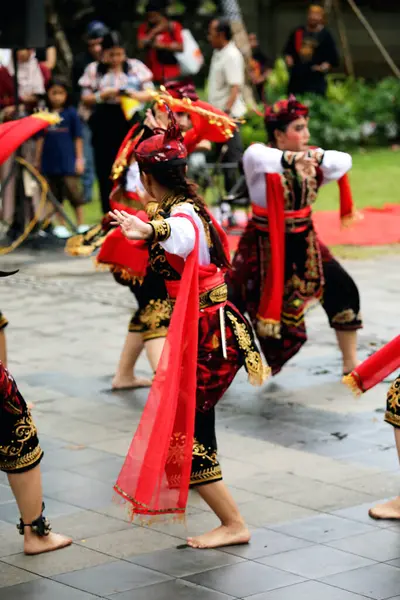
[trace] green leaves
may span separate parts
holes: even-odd
[[[365,80],[329,75],[327,97],[309,95],[299,98],[310,107],[310,127],[312,144],[327,148],[351,149],[360,146],[376,146],[390,144],[400,133],[400,81],[392,76],[375,83],[366,83]],[[283,59],[278,59],[267,84],[267,97],[269,105],[286,96],[288,80],[288,72]],[[243,137],[246,145],[255,141],[263,141],[265,137],[262,117],[252,114],[243,128]]]

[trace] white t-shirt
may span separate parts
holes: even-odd
[[[225,47],[220,50],[214,50],[211,62],[208,81],[209,89],[208,95],[210,104],[221,110],[226,110],[226,105],[229,98],[232,86],[239,86],[241,90],[231,110],[231,115],[235,118],[242,118],[246,112],[246,107],[242,93],[245,82],[245,67],[244,58],[234,42],[230,41]]]

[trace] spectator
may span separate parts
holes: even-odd
[[[88,227],[83,225],[83,206],[84,202],[80,179],[84,169],[83,146],[81,122],[76,109],[72,106],[69,91],[65,82],[60,78],[56,78],[50,81],[47,92],[47,106],[53,112],[58,112],[63,121],[53,126],[49,127],[37,143],[36,152],[36,165],[47,179],[52,193],[61,203],[66,197],[74,208],[79,234],[85,232]],[[70,233],[61,220],[59,225],[54,229],[54,234],[62,238],[70,237]]]
[[[229,20],[225,18],[218,18],[211,22],[209,28],[209,41],[214,50],[211,62],[208,81],[209,89],[209,102],[213,105],[235,118],[241,119],[246,114],[246,107],[243,97],[243,89],[245,81],[245,65],[243,57],[233,40],[231,26]],[[236,131],[233,137],[224,144],[217,144],[217,148],[222,155],[221,159],[222,163],[240,163],[243,151],[243,147],[240,132]],[[225,169],[225,187],[228,193],[236,183],[236,175],[233,169]]]
[[[317,94],[322,96],[326,95],[327,83],[326,77],[332,67],[337,67],[339,63],[339,58],[336,46],[332,36],[325,26],[325,13],[323,7],[316,5],[311,5],[308,11],[307,24],[298,28],[290,35],[284,50],[285,60],[290,72],[290,77],[288,93],[298,95],[309,93]]]
[[[47,86],[50,80],[57,61],[57,50],[55,44],[55,40],[53,39],[51,29],[47,23],[46,32],[47,43],[44,47],[36,48],[36,57],[39,62],[40,67],[45,81],[45,86]]]
[[[18,71],[19,98],[17,103],[14,97],[14,84],[13,80],[14,72],[14,65],[11,55],[7,66],[0,66],[0,108],[3,109],[3,119],[7,120],[14,116],[18,104],[20,111],[24,114],[29,114],[37,104],[38,100],[45,92],[43,76],[38,62],[32,49],[21,49],[17,51]]]
[[[32,49],[20,49],[17,53],[18,68],[17,73],[19,89],[19,99],[14,98],[14,66],[11,53],[7,66],[0,66],[0,107],[2,119],[9,120],[13,118],[17,110],[22,115],[30,114],[37,105],[40,97],[45,95],[44,79],[38,62]],[[8,181],[6,188],[2,191],[2,219],[11,225],[14,217],[15,193],[15,177],[8,178],[14,158],[10,157],[7,161],[0,166],[0,182]],[[30,139],[21,148],[21,155],[29,162],[33,163],[35,152],[35,140]],[[24,179],[25,195],[36,204],[36,188],[30,181]]]
[[[252,53],[252,58],[250,62],[250,75],[251,81],[256,91],[257,101],[266,103],[265,86],[268,78],[272,70],[272,61],[260,50],[257,34],[251,33],[249,36],[249,41]]]
[[[80,54],[78,54],[74,60],[72,73],[73,93],[74,104],[77,108],[80,102],[81,89],[78,83],[88,65],[94,61],[99,61],[101,57],[102,49],[101,45],[104,37],[109,31],[106,25],[99,21],[92,21],[87,28],[85,38],[86,46],[86,50]],[[82,120],[82,129],[84,149],[85,167],[84,173],[82,177],[85,204],[91,202],[92,198],[92,192],[95,179],[95,172],[93,150],[92,146],[91,131],[88,122],[91,112],[81,104],[79,107],[79,113]]]
[[[138,48],[142,50],[146,50],[146,63],[153,74],[154,81],[160,85],[168,81],[179,79],[181,72],[175,53],[183,51],[182,27],[178,22],[168,20],[165,11],[165,0],[150,0],[146,6],[147,22],[142,24],[139,28],[138,33]]]
[[[120,103],[123,96],[128,96],[142,103],[150,100],[149,90],[153,90],[152,73],[140,60],[127,58],[124,47],[119,34],[113,32],[104,37],[103,44],[103,52],[107,52],[107,63],[96,62],[89,64],[79,82],[82,89],[82,103],[93,111],[88,124],[91,126],[96,172],[99,183],[102,206],[104,214],[109,211],[109,197],[112,187],[110,176],[113,163],[122,142],[132,125],[132,120],[127,120],[124,115]]]

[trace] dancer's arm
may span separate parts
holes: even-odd
[[[320,167],[323,174],[323,184],[338,180],[352,168],[352,158],[350,154],[337,151],[325,151],[323,157]]]
[[[145,223],[140,219],[123,211],[116,210],[109,213],[114,220],[113,223],[121,226],[121,231],[128,239],[135,240],[147,240],[157,242],[163,247],[166,252],[179,256],[185,260],[194,249],[195,241],[195,230],[194,226],[190,220],[184,217],[172,216],[166,219],[154,220],[149,223]],[[174,212],[179,213],[185,213],[192,218],[199,231],[200,238],[199,243],[199,252],[200,264],[205,265],[210,264],[210,257],[205,233],[203,225],[198,215],[190,204],[185,204],[176,208]]]

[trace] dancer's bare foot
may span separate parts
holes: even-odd
[[[115,376],[112,383],[112,391],[119,391],[151,387],[152,383],[151,379],[136,377],[135,376],[127,377]]]
[[[395,497],[397,498],[391,500],[386,503],[378,505],[369,510],[369,516],[377,520],[400,520],[400,497]]]
[[[68,537],[50,532],[47,536],[40,536],[35,534],[30,531],[25,531],[24,540],[24,553],[27,555],[35,555],[50,552],[64,548],[72,544],[72,539],[68,538]]]
[[[251,536],[249,531],[244,523],[239,524],[235,524],[228,526],[223,525],[203,535],[196,537],[187,539],[187,542],[190,547],[198,549],[205,549],[216,548],[226,546],[246,544],[249,543]]]

